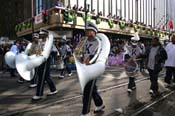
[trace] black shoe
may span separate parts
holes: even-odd
[[[161,96],[161,93],[159,92],[153,92],[151,95],[152,98],[156,98]]]
[[[16,77],[16,75],[12,74],[14,75],[9,76],[12,77]]]

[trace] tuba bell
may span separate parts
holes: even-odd
[[[80,83],[80,85],[83,92],[84,90],[84,88],[87,83],[91,80],[95,79],[104,73],[105,69],[105,64],[109,54],[110,50],[110,44],[109,40],[107,36],[101,33],[98,33],[96,36],[97,41],[98,39],[99,44],[96,55],[90,60],[90,64],[91,63],[95,61],[95,63],[90,65],[82,64],[79,60],[79,56],[74,52],[73,54],[75,61],[76,66],[79,79]],[[85,43],[84,41],[83,43]]]
[[[5,55],[5,61],[6,63],[9,67],[14,69],[15,67],[16,69],[15,58],[16,54],[14,52],[10,51],[8,51]]]
[[[27,46],[25,53],[18,54],[16,57],[16,66],[17,70],[21,77],[25,79],[25,80],[29,80],[33,79],[34,75],[35,71],[34,73],[34,68],[38,67],[39,66],[45,61],[47,60],[50,54],[51,49],[53,44],[53,35],[51,34],[50,33],[45,43],[43,50],[40,55],[34,54],[30,56],[29,56],[26,54],[24,54],[29,52],[27,51],[31,48],[30,47],[28,48]]]

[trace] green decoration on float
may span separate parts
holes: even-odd
[[[88,14],[87,15],[87,21],[91,21],[92,17]],[[82,17],[85,22],[85,14],[82,14]]]
[[[114,27],[114,23],[113,20],[109,19],[108,20],[108,24],[110,28],[113,28]]]
[[[96,20],[96,24],[100,24],[101,23],[101,19],[98,17]]]
[[[15,32],[18,32],[19,30],[19,24],[15,26]]]
[[[126,22],[122,21],[119,22],[120,29],[125,29],[126,27]]]
[[[137,25],[134,26],[134,31],[137,32],[138,32],[139,28],[139,26]]]
[[[67,22],[72,22],[74,20],[75,16],[75,12],[67,9],[64,11],[64,20],[67,24]]]

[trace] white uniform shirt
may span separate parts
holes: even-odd
[[[167,59],[165,62],[165,66],[175,67],[175,44],[170,43],[166,45],[168,46],[165,47],[165,49],[167,53],[168,58]]]
[[[87,40],[83,49],[85,50],[83,50],[84,52],[84,62],[88,57],[89,59],[90,55],[95,55],[97,51],[99,43],[98,43],[97,39],[92,39],[94,40]]]
[[[129,54],[130,57],[135,58],[142,53],[142,51],[140,47],[138,46],[134,47],[130,46],[126,46],[125,50],[126,48],[126,54]]]

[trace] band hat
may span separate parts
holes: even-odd
[[[32,37],[35,38],[39,39],[39,34],[38,33],[34,33]]]
[[[64,34],[60,40],[60,42],[64,42],[63,43],[67,42],[66,34],[65,36]]]
[[[44,34],[48,35],[50,33],[45,29],[40,29],[39,35],[40,34]]]
[[[137,33],[133,36],[135,37],[131,37],[131,41],[132,45],[137,45],[137,44],[140,39],[139,35]]]
[[[87,30],[92,30],[96,32],[97,33],[98,32],[98,28],[97,27],[94,23],[91,22],[87,22],[86,29]]]

